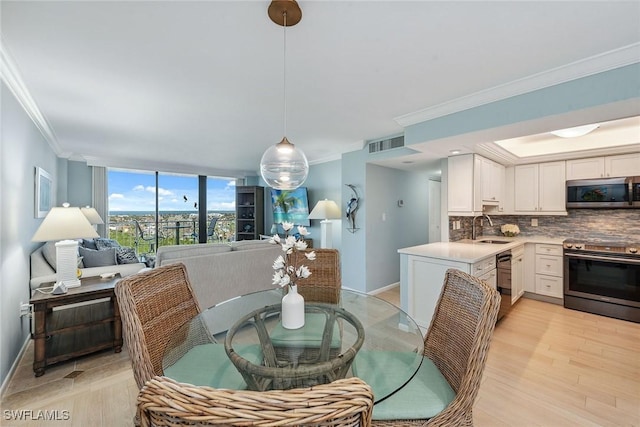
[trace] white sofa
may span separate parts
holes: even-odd
[[[155,262],[156,267],[179,262],[185,265],[191,285],[202,309],[205,309],[225,300],[252,292],[268,289],[273,289],[277,286],[272,284],[273,269],[272,265],[278,255],[282,254],[282,249],[280,245],[272,244],[264,240],[246,240],[224,244],[206,244],[163,246],[158,249]]]
[[[44,283],[56,281],[56,271],[45,258],[43,251],[44,245],[43,245],[30,254],[31,271],[30,280],[30,287],[32,291]],[[106,273],[119,273],[123,277],[137,273],[147,266],[143,263],[131,263],[129,264],[117,264],[108,266],[80,268],[83,277],[94,277]]]

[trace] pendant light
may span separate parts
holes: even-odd
[[[284,39],[284,71],[283,75],[284,133],[282,140],[265,151],[260,162],[260,172],[262,177],[267,184],[275,189],[290,190],[300,187],[307,178],[309,169],[308,162],[304,153],[287,139],[286,134],[287,130],[286,85],[286,27],[296,25],[301,19],[303,13],[295,0],[273,0],[268,9],[268,15],[273,22],[283,27]]]

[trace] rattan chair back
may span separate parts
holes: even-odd
[[[298,286],[298,291],[305,299],[305,301],[338,304],[340,299],[341,285],[341,273],[340,258],[338,250],[334,249],[307,249],[307,252],[314,251],[317,258],[313,261],[303,263],[308,266],[312,273],[307,279],[300,280],[296,283]]]
[[[131,358],[134,376],[139,389],[155,375],[163,375],[162,360],[167,344],[180,327],[198,314],[200,309],[189,281],[185,266],[181,262],[156,268],[152,270],[123,278],[114,287],[120,309],[123,326],[123,335]]]
[[[491,338],[496,324],[500,301],[500,296],[498,292],[480,279],[455,269],[448,269],[445,275],[444,284],[429,328],[425,338],[424,355],[432,360],[444,376],[456,394],[455,398],[445,409],[429,420],[409,420],[373,421],[374,426],[473,426],[472,408],[479,389]]]
[[[138,407],[141,417],[141,426],[229,425],[243,426],[370,426],[373,401],[373,396],[370,386],[358,378],[344,379],[310,388],[301,388],[282,391],[268,391],[264,392],[229,390],[179,383],[165,377],[156,377],[146,383],[138,397]]]

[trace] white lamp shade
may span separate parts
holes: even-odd
[[[262,156],[260,164],[260,172],[263,179],[270,187],[283,190],[292,190],[301,186],[307,178],[309,169],[307,158],[302,151],[289,142],[285,137],[281,142],[268,148]]]
[[[95,208],[87,206],[82,208],[81,207],[81,211],[84,215],[89,221],[92,225],[100,224],[104,224],[103,220],[102,219]]]
[[[55,241],[68,239],[91,238],[97,238],[99,235],[79,208],[75,207],[53,207],[48,213],[32,238],[32,241],[36,242]]]
[[[341,213],[339,208],[334,201],[325,199],[318,202],[317,203],[309,215],[309,219],[337,219],[341,218]]]

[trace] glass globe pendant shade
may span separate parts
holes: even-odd
[[[283,190],[292,190],[301,186],[307,178],[309,169],[307,158],[301,150],[297,148],[284,137],[281,142],[268,148],[263,155],[260,164],[260,172],[263,179],[270,187]]]

